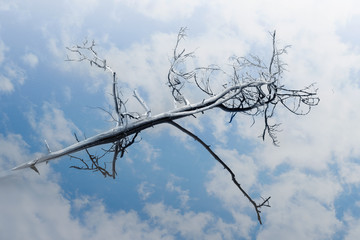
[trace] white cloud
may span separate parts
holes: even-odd
[[[23,61],[31,67],[33,68],[36,67],[39,61],[38,62],[38,57],[34,54],[32,53],[28,53],[26,54],[22,57]]]
[[[0,75],[0,92],[12,92],[14,89],[14,87],[10,79],[2,75]]]
[[[68,7],[68,11],[64,14],[62,19],[61,19],[63,28],[64,27],[69,28],[75,25],[76,26],[82,26],[87,16],[95,12],[99,9],[99,5],[102,3],[105,4],[109,4],[96,0],[89,0],[91,1],[82,0],[69,1],[69,0],[63,5]]]
[[[1,133],[0,136],[0,154],[1,162],[0,169],[5,170],[11,169],[13,167],[12,164],[17,163],[23,158],[27,158],[28,153],[21,149],[25,149],[29,146],[22,139],[21,135],[14,134],[10,134],[4,137]]]
[[[184,208],[188,208],[187,204],[190,199],[189,192],[189,190],[183,190],[180,185],[175,185],[175,181],[178,181],[182,179],[171,174],[170,179],[166,185],[166,189],[171,192],[175,192],[178,194],[178,198],[180,201],[181,207]]]
[[[122,93],[126,94],[126,87],[130,88],[128,94],[132,94],[131,90],[137,89],[147,104],[151,109],[153,115],[158,113],[164,109],[172,107],[170,91],[166,85],[166,79],[169,63],[167,55],[172,46],[169,42],[175,39],[173,35],[160,34],[154,36],[149,44],[134,44],[131,48],[124,51],[114,47],[108,50],[104,57],[108,60],[107,61],[116,72],[122,73],[118,75],[119,81],[119,86],[124,89]],[[128,108],[137,109],[141,112],[143,111],[138,102],[133,97],[129,97],[130,102]],[[141,92],[146,89],[146,96]]]
[[[51,174],[53,174],[49,168],[44,165],[41,168],[41,174],[40,176],[31,171],[10,172],[7,176],[0,178],[0,191],[2,196],[0,200],[0,211],[3,213],[0,218],[0,237],[3,239],[22,239],[25,237],[31,239],[70,239],[73,237],[78,238],[81,236],[76,226],[79,226],[78,222],[70,217],[70,203],[61,196],[61,188],[54,182]],[[27,145],[22,139],[21,136],[12,134],[7,136],[0,135],[0,153],[1,170],[8,170],[10,166],[12,167],[21,162],[27,161],[36,157],[28,152]],[[67,232],[62,230],[67,228]]]
[[[26,77],[25,71],[21,68],[15,64],[11,63],[4,65],[4,68],[6,75],[7,76],[12,79],[12,81],[17,83],[20,85],[24,84]]]
[[[178,210],[168,207],[161,203],[155,204],[148,204],[145,209],[146,211],[154,222],[167,230],[170,234],[175,235],[179,234],[182,238],[187,239],[221,239],[222,234],[221,229],[222,226],[216,227],[213,222],[216,221],[212,215],[208,213],[197,213],[190,211],[183,214]],[[215,227],[215,229],[209,228],[209,225]]]
[[[39,165],[41,176],[31,171],[19,171],[14,174],[0,177],[0,190],[2,197],[0,201],[0,209],[2,213],[0,217],[0,237],[4,239],[44,239],[98,239],[102,238],[111,239],[167,239],[177,239],[177,235],[190,239],[231,239],[240,233],[237,224],[228,224],[206,212],[197,212],[189,211],[181,212],[162,203],[147,204],[144,210],[148,215],[148,219],[142,219],[136,211],[126,211],[108,212],[102,200],[87,196],[81,196],[71,201],[64,198],[63,191],[57,182],[58,178],[48,165]],[[1,165],[0,172],[7,169],[11,165],[34,158],[27,150],[27,145],[22,139],[20,135],[12,135],[4,136],[0,135],[0,161]],[[84,212],[76,217],[71,214],[71,210]]]
[[[139,183],[137,191],[140,196],[142,200],[146,200],[147,199],[154,193],[154,189],[155,185],[146,181]]]
[[[360,183],[360,178],[359,174],[358,174],[360,170],[359,161],[357,160],[352,161],[348,159],[340,158],[341,159],[336,159],[338,163],[339,173],[341,180],[343,184],[353,184],[357,187]]]
[[[148,1],[150,0],[140,1],[135,1],[127,0],[126,3],[130,6],[136,9],[146,16],[159,20],[163,21],[167,21],[181,18],[185,18],[190,17],[193,13],[196,7],[197,7],[205,1],[199,0],[188,0],[182,1],[176,0],[174,1],[164,0]]]
[[[15,64],[11,62],[9,62],[7,58],[6,60],[5,52],[9,51],[10,48],[6,46],[2,40],[0,38],[0,69],[2,73],[0,75],[0,92],[6,93],[10,93],[14,91],[15,87],[15,85],[21,85],[25,82],[26,76],[24,70],[19,67]]]
[[[342,190],[337,178],[328,174],[324,176],[314,176],[309,174],[305,174],[298,171],[291,171],[276,178],[277,182],[266,187],[268,192],[272,193],[272,201],[271,208],[265,211],[266,219],[266,224],[259,234],[259,238],[265,237],[281,239],[329,239],[338,231],[342,228],[342,223],[335,217],[334,200]]]
[[[84,214],[84,224],[80,223],[79,219],[73,217],[70,212],[72,203],[63,197],[63,192],[53,176],[54,172],[46,165],[39,166],[41,174],[40,176],[31,171],[22,171],[10,173],[6,176],[0,177],[0,192],[2,196],[0,200],[0,209],[2,213],[0,217],[0,237],[3,239],[41,239],[99,239],[105,236],[109,239],[118,239],[120,235],[122,239],[172,239],[172,237],[164,234],[165,230],[153,229],[148,223],[141,220],[135,211],[126,212],[122,211],[115,213],[107,213],[100,200],[83,196],[73,201],[74,210],[80,210],[86,206],[90,206]],[[34,158],[27,150],[27,145],[19,135],[14,135],[4,136],[0,135],[0,162],[2,163],[0,171],[7,170],[9,166]]]
[[[90,205],[91,204],[91,200],[95,200],[93,199],[92,199],[88,196],[81,196],[77,198],[76,198],[71,202],[73,202],[73,206],[74,210],[78,211]]]
[[[86,213],[86,218],[85,223],[89,230],[89,232],[85,235],[89,239],[97,239],[101,238],[112,239],[117,239],[121,236],[121,239],[174,239],[170,236],[165,231],[160,229],[151,227],[148,223],[141,220],[136,212],[132,211],[129,212],[121,211],[114,213],[107,213],[105,210],[103,205],[94,203],[93,208]]]
[[[346,240],[350,240],[355,239],[359,236],[360,232],[359,223],[360,225],[360,219],[355,217],[349,212],[345,215],[344,219],[347,224],[346,234],[345,235],[344,239]]]
[[[0,207],[3,214],[0,218],[0,227],[1,231],[0,236],[4,239],[22,239],[25,237],[31,239],[64,239],[81,238],[81,232],[76,228],[79,224],[76,220],[72,220],[70,213],[70,206],[68,201],[63,198],[60,193],[62,191],[58,185],[45,179],[35,175],[31,172],[31,176],[22,178],[18,176],[4,180],[0,180],[0,189],[2,197]]]
[[[22,85],[24,84],[26,77],[25,73],[21,68],[16,65],[12,64],[6,64],[3,68],[4,75],[0,74],[0,92],[9,93],[13,92],[15,88],[15,86]]]
[[[152,204],[146,204],[145,211],[149,216],[152,222],[160,229],[166,230],[167,233],[172,236],[179,236],[175,239],[246,239],[250,239],[249,232],[252,227],[245,224],[248,223],[248,217],[244,215],[240,214],[235,215],[235,222],[231,223],[224,222],[222,219],[215,216],[209,212],[183,211],[167,206],[162,203],[156,203]]]
[[[149,143],[145,141],[143,141],[141,142],[142,146],[141,147],[145,154],[143,154],[147,157],[144,160],[149,163],[153,161],[157,158],[158,158],[160,153],[159,154],[159,149],[157,149],[152,145]]]

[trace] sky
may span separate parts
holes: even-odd
[[[360,131],[358,126],[360,97],[360,3],[354,0],[286,1],[160,0],[144,1],[76,0],[51,1],[37,0],[0,0],[0,239],[356,239],[360,234]],[[259,139],[263,125],[260,117],[254,124],[252,119],[244,115],[237,115],[233,122],[229,124],[229,115],[215,109],[203,115],[177,121],[203,139],[233,170],[241,184],[256,201],[271,195],[270,208],[262,208],[263,225],[259,225],[253,208],[232,183],[229,174],[196,142],[170,126],[157,126],[142,132],[138,140],[117,163],[117,179],[104,178],[101,174],[69,168],[80,163],[66,157],[38,166],[40,176],[30,169],[13,172],[9,169],[48,153],[44,139],[53,152],[76,142],[74,133],[84,138],[115,127],[105,110],[112,108],[111,85],[111,74],[95,68],[86,63],[65,61],[68,53],[65,49],[88,40],[96,41],[96,50],[118,74],[118,84],[132,111],[144,111],[130,94],[136,88],[154,115],[172,109],[174,105],[170,89],[166,86],[167,74],[178,31],[182,27],[187,27],[187,36],[180,46],[189,51],[195,51],[197,66],[215,64],[227,68],[230,56],[257,55],[268,62],[272,52],[270,32],[276,30],[278,46],[292,45],[282,59],[287,65],[282,84],[294,88],[302,88],[315,82],[321,102],[307,116],[295,116],[285,109],[278,108],[274,119],[282,125],[278,133],[279,147],[274,146],[270,139]],[[191,103],[197,100],[196,87],[190,83],[187,97]],[[91,153],[101,153],[101,148],[94,148]],[[82,152],[76,156],[86,157]]]

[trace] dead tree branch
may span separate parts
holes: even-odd
[[[36,166],[37,164],[68,155],[80,162],[82,166],[71,166],[76,169],[99,172],[105,177],[117,177],[116,164],[118,157],[123,157],[126,149],[136,142],[137,135],[142,131],[160,124],[168,123],[177,128],[197,141],[230,173],[233,182],[254,207],[260,224],[262,224],[260,213],[261,207],[270,207],[269,203],[270,197],[257,204],[241,186],[230,167],[212,151],[210,147],[202,140],[191,132],[174,122],[175,120],[205,112],[212,109],[219,109],[230,114],[230,123],[240,113],[251,117],[255,120],[259,116],[263,118],[264,126],[261,136],[264,140],[267,135],[276,146],[279,142],[276,136],[280,124],[271,121],[275,114],[275,110],[279,105],[297,115],[305,115],[309,113],[312,107],[317,106],[320,100],[317,94],[317,90],[313,84],[302,89],[288,89],[281,82],[286,64],[282,62],[281,56],[287,52],[288,46],[281,48],[277,48],[275,31],[271,34],[272,42],[272,53],[268,62],[263,60],[256,56],[241,57],[233,56],[230,60],[231,72],[229,73],[215,65],[190,69],[186,63],[195,57],[194,52],[188,52],[184,49],[180,49],[180,42],[186,37],[186,28],[181,28],[177,36],[167,77],[167,84],[172,94],[174,102],[180,105],[169,111],[152,116],[150,108],[136,90],[133,95],[145,111],[144,115],[137,111],[129,112],[126,105],[127,100],[122,99],[122,94],[118,85],[116,72],[109,67],[105,59],[100,58],[95,50],[95,42],[86,41],[81,45],[77,45],[67,49],[74,57],[68,57],[67,61],[87,61],[91,65],[110,72],[112,79],[112,93],[114,105],[114,112],[107,111],[115,122],[114,128],[83,140],[79,140],[75,135],[77,143],[56,151],[52,151],[44,156],[16,167],[12,170],[30,168],[38,172]],[[204,97],[202,101],[191,103],[185,96],[183,89],[186,84],[196,86]],[[111,144],[110,148],[101,156],[92,155],[87,149],[98,145]],[[99,161],[109,153],[113,153],[110,171],[106,162]],[[70,155],[83,150],[86,152],[89,160]]]

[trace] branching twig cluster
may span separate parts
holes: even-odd
[[[72,53],[76,54],[78,58],[71,58],[67,55],[67,61],[88,61],[91,66],[95,66],[102,69],[110,71],[112,75],[112,93],[114,104],[114,114],[103,109],[104,111],[108,112],[111,117],[116,123],[116,127],[120,126],[125,127],[128,125],[129,121],[134,119],[137,120],[144,116],[148,117],[152,113],[135,89],[134,92],[134,96],[146,111],[146,113],[142,115],[136,112],[127,112],[126,103],[120,96],[117,84],[117,79],[116,72],[111,69],[107,64],[105,59],[100,58],[94,49],[95,45],[94,41],[90,42],[86,41],[81,46],[77,45],[67,49]],[[89,153],[88,149],[85,149],[90,162],[89,164],[83,159],[75,156],[71,156],[72,159],[76,159],[82,162],[84,166],[70,166],[80,170],[90,170],[95,172],[98,171],[105,177],[109,176],[110,177],[115,178],[117,173],[116,170],[116,163],[119,153],[121,158],[125,154],[126,148],[130,147],[134,142],[139,133],[140,132],[135,132],[134,134],[125,136],[113,142],[112,145],[103,155],[99,156],[93,155]],[[105,161],[102,165],[99,160],[109,153],[113,153],[113,156],[111,164],[111,172],[108,171]],[[76,139],[79,143],[79,140],[75,134]]]
[[[267,133],[275,145],[279,144],[276,135],[279,124],[270,124],[270,120],[274,115],[275,107],[280,103],[291,112],[298,115],[306,115],[312,107],[317,105],[319,101],[316,90],[313,85],[300,90],[294,90],[285,88],[280,82],[285,66],[280,57],[287,52],[287,46],[279,50],[276,45],[276,31],[272,35],[272,56],[268,65],[263,60],[256,56],[252,55],[248,57],[239,57],[233,56],[231,59],[233,72],[229,74],[222,74],[228,78],[222,80],[226,83],[222,85],[225,90],[235,86],[247,86],[240,89],[235,88],[224,96],[225,101],[217,106],[222,110],[230,113],[230,123],[239,112],[254,117],[262,114],[264,120],[264,130],[262,136],[263,140]],[[182,51],[177,50],[179,43],[185,36],[184,29],[181,29],[175,46],[173,62],[169,71],[168,77],[169,87],[176,93],[175,100],[179,102],[178,99],[186,99],[182,94],[181,90],[186,83],[193,80],[199,89],[208,96],[214,96],[215,94],[213,90],[211,78],[202,76],[210,76],[217,72],[224,73],[224,71],[216,66],[211,66],[198,68],[186,71],[182,65],[181,70],[175,70],[179,63],[184,63],[186,59],[194,56],[193,52],[186,53],[184,48]],[[219,79],[214,80],[219,82]]]
[[[194,77],[194,73],[190,71],[191,72],[186,72],[185,60],[190,57],[194,57],[194,52],[186,53],[184,48],[181,52],[178,52],[178,47],[181,40],[185,38],[186,34],[186,28],[181,28],[178,34],[177,39],[173,53],[173,57],[171,63],[168,74],[168,85],[171,89],[175,101],[179,103],[189,104],[189,101],[182,95],[181,91],[186,81]]]
[[[85,151],[88,157],[88,160],[83,160],[85,159],[75,156],[69,155],[71,159],[75,159],[80,161],[84,165],[80,166],[76,166],[74,165],[69,168],[74,168],[80,170],[90,170],[94,172],[99,172],[105,177],[111,177],[115,179],[117,174],[116,169],[116,163],[118,156],[123,157],[126,150],[130,146],[135,143],[135,140],[139,133],[140,132],[136,132],[131,138],[123,138],[119,140],[112,144],[112,145],[109,149],[105,150],[103,154],[99,156],[91,154],[86,147]],[[111,163],[111,172],[109,172],[106,162],[101,163],[101,159],[109,153],[114,153]],[[76,134],[74,134],[77,142],[80,142]]]

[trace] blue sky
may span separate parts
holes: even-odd
[[[360,113],[357,109],[360,102],[360,4],[350,0],[336,1],[243,1],[201,0],[169,1],[163,0],[143,1],[73,0],[69,1],[13,0],[0,0],[0,239],[256,239],[356,239],[360,234],[360,169],[359,126]],[[253,209],[232,183],[230,177],[201,146],[170,126],[160,126],[142,132],[140,142],[132,146],[124,157],[118,161],[118,179],[105,179],[100,175],[68,168],[75,163],[67,157],[39,166],[40,176],[29,169],[10,173],[9,169],[46,153],[45,138],[53,151],[76,142],[72,134],[91,136],[114,126],[107,114],[97,108],[111,108],[111,75],[84,63],[66,62],[66,47],[81,43],[86,39],[96,41],[98,52],[118,74],[120,86],[125,96],[129,97],[129,108],[142,111],[141,107],[131,97],[131,91],[137,88],[154,114],[171,109],[173,105],[171,93],[166,85],[166,76],[179,27],[188,27],[188,36],[182,44],[187,50],[196,50],[196,62],[203,67],[213,63],[226,68],[231,55],[245,56],[251,53],[267,58],[271,53],[271,39],[268,33],[276,28],[279,46],[292,45],[284,59],[288,66],[283,81],[287,86],[301,88],[316,81],[321,102],[309,115],[302,117],[293,115],[284,109],[277,108],[276,120],[282,123],[278,136],[281,147],[275,147],[269,140],[263,141],[258,137],[262,130],[261,118],[252,126],[252,119],[240,115],[229,125],[229,115],[215,110],[196,118],[183,119],[178,122],[203,138],[233,169],[242,185],[255,199],[271,196],[271,208],[262,209],[263,225],[259,226]],[[189,101],[196,101],[198,95],[190,88],[187,92]],[[95,153],[101,149],[91,149]]]

